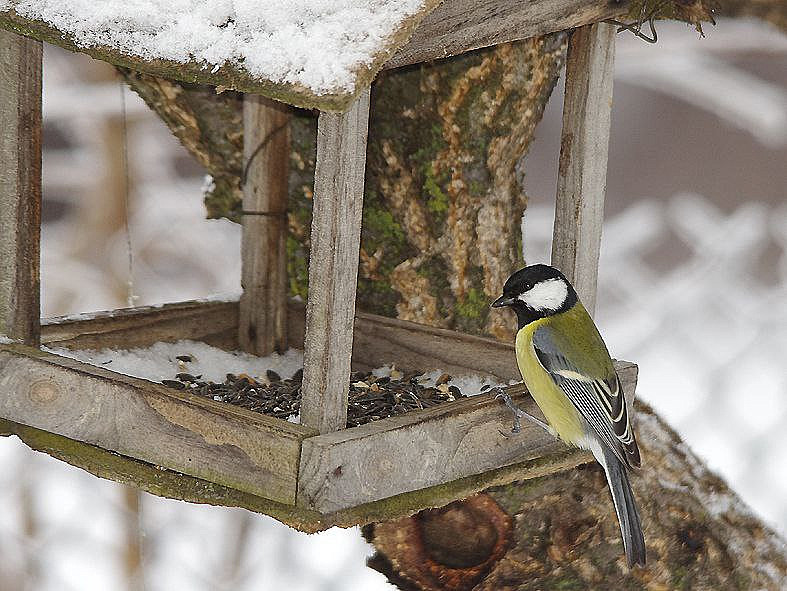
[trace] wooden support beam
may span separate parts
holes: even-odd
[[[302,439],[317,434],[314,430],[143,380],[122,375],[22,345],[0,345],[0,417],[93,445],[213,482],[287,504],[294,504],[297,475]]]
[[[41,165],[41,89],[42,43],[0,30],[0,335],[37,347],[39,341],[40,291],[39,271],[40,255]]]
[[[243,185],[242,250],[242,269],[241,282],[244,290],[240,300],[239,342],[242,349],[250,353],[262,356],[287,349],[287,268],[286,249],[288,182],[290,147],[290,110],[288,106],[259,96],[245,95],[243,104],[245,181]]]
[[[304,372],[301,409],[301,423],[325,433],[344,428],[346,421],[358,268],[370,95],[368,87],[359,96],[348,111],[342,114],[320,113],[318,125],[315,179],[304,353]]]
[[[552,250],[552,261],[573,283],[585,307],[592,313],[595,307],[599,256],[605,196],[614,66],[615,27],[604,22],[578,28],[570,34],[566,70],[566,83]]]
[[[400,48],[383,67],[387,69],[438,59],[442,59],[480,48],[515,41],[581,26],[615,17],[622,17],[628,13],[633,0],[600,2],[596,0],[531,0],[527,2],[520,0],[450,0],[442,3],[423,19],[406,45]]]
[[[51,348],[62,347],[69,349],[123,349],[148,347],[158,342],[175,342],[181,340],[196,340],[227,350],[237,350],[239,305],[237,301],[227,302],[190,301],[163,305],[139,307],[44,319],[41,328],[41,343]]]

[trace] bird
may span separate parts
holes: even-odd
[[[527,417],[570,445],[590,451],[604,470],[619,524],[628,566],[645,565],[646,551],[640,518],[628,477],[628,470],[640,468],[641,458],[620,381],[607,348],[593,320],[579,299],[574,287],[558,269],[544,264],[534,264],[516,271],[505,282],[502,295],[490,305],[494,308],[510,307],[517,315],[518,327],[515,343],[516,359],[523,379],[531,395],[547,419],[548,425],[517,408],[506,393],[501,396],[516,415],[514,432],[518,431],[519,417]]]

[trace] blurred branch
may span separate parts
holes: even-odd
[[[34,480],[29,466],[25,466],[19,475],[19,515],[25,542],[24,582],[20,588],[32,590],[36,589],[41,580],[41,565],[39,559],[39,554],[36,550],[39,534],[39,526],[34,497]]]
[[[128,591],[144,591],[145,587],[142,540],[141,518],[141,494],[139,490],[127,485],[122,485],[123,501],[123,515],[125,538],[125,544],[123,548],[123,568]]]
[[[245,511],[232,513],[227,521],[227,534],[224,546],[226,551],[215,571],[221,575],[216,583],[223,591],[231,591],[242,585],[242,569],[248,546],[254,520],[253,516]]]

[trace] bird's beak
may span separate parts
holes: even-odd
[[[498,308],[512,305],[517,298],[507,297],[503,295],[492,303],[490,307]]]

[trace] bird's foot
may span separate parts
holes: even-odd
[[[496,399],[501,399],[508,408],[514,415],[514,424],[510,432],[515,435],[521,432],[521,424],[520,419],[525,418],[543,429],[554,436],[554,432],[551,427],[536,417],[526,412],[514,404],[510,395],[502,388],[497,388]]]

